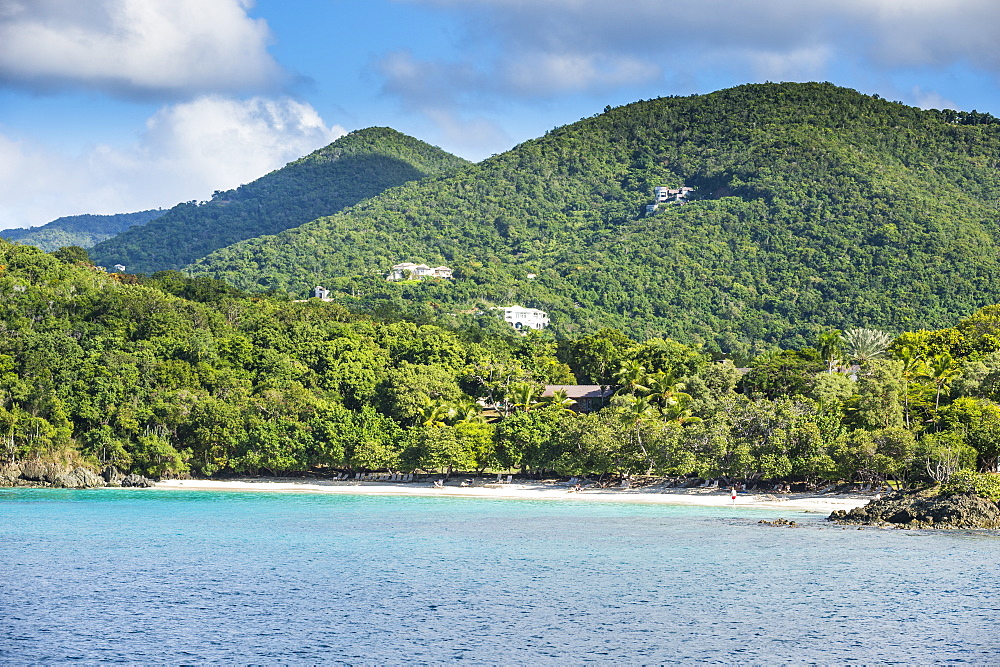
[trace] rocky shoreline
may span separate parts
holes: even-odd
[[[834,511],[827,520],[843,525],[890,527],[909,529],[1000,529],[1000,507],[997,503],[973,494],[959,494],[948,496],[929,496],[918,493],[895,492],[848,511],[840,510]]]
[[[89,468],[79,466],[72,468],[49,462],[28,461],[0,466],[0,487],[53,488],[67,488],[78,489],[112,487],[150,488],[154,486],[155,481],[140,475],[133,474],[127,475],[119,471],[113,466],[106,467],[99,475]]]

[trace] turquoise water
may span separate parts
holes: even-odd
[[[1000,662],[1000,535],[963,532],[844,530],[826,525],[818,515],[783,513],[804,525],[793,529],[762,527],[756,521],[780,514],[742,509],[472,499],[110,489],[106,490],[0,490],[0,661],[4,664],[57,662],[258,663],[543,663],[782,662],[859,663]]]

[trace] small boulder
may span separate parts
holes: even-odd
[[[101,474],[106,486],[111,487],[121,487],[124,479],[125,475],[121,472],[113,465],[109,465],[103,470]]]
[[[140,475],[134,474],[130,474],[122,479],[121,486],[125,487],[148,488],[154,486],[154,481]]]

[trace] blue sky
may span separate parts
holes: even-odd
[[[1000,116],[1000,3],[987,0],[509,0],[0,0],[0,228],[39,225],[64,214],[125,212],[202,199],[255,178],[358,128],[384,124],[475,161],[610,106],[661,96],[703,93],[748,82],[824,80],[916,106],[988,111]]]

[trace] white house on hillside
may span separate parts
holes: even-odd
[[[522,306],[515,305],[507,307],[495,307],[494,309],[502,312],[504,320],[516,329],[520,330],[525,329],[542,329],[549,325],[550,321],[546,312],[538,309],[530,308],[526,308]]]
[[[684,186],[677,189],[672,189],[664,186],[654,187],[654,198],[657,203],[661,203],[671,201],[680,202],[686,198],[689,193],[694,191],[694,188]]]
[[[445,266],[441,266],[432,268],[425,264],[417,264],[409,262],[405,262],[393,266],[387,278],[388,281],[394,281],[420,279],[431,277],[438,278],[452,278],[453,269]]]

